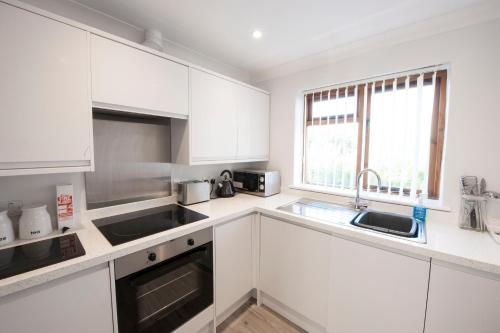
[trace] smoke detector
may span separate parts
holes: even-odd
[[[146,29],[144,32],[144,42],[141,44],[154,49],[158,51],[163,52],[163,49],[162,34],[159,30],[153,29]]]

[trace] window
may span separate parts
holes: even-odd
[[[415,198],[418,193],[422,193],[433,199],[439,199],[440,193],[441,167],[443,154],[446,106],[447,70],[439,67],[414,72],[402,73],[387,77],[377,78],[361,82],[336,86],[305,93],[304,153],[303,158],[303,184],[315,185],[343,189],[354,189],[356,184],[356,176],[362,168],[372,168],[380,174],[382,181],[380,192],[391,195]],[[363,188],[369,191],[377,191],[376,180],[372,175],[367,175],[362,181]]]

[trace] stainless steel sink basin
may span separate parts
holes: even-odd
[[[323,221],[331,224],[352,225],[356,227],[364,228],[377,233],[381,233],[400,238],[426,244],[425,224],[410,217],[398,214],[380,212],[369,210],[362,211],[356,210],[351,207],[305,198],[302,198],[294,202],[278,207],[278,209],[292,214]]]
[[[320,220],[328,223],[341,224],[347,224],[357,216],[360,212],[351,208],[331,203],[315,200],[304,198],[302,198],[297,201],[278,207],[278,209],[292,214]]]
[[[351,224],[355,226],[368,229],[387,234],[396,236],[407,239],[425,243],[425,229],[423,223],[411,217],[404,215],[367,210],[359,214],[356,218],[351,221]]]

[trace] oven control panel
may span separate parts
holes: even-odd
[[[166,242],[151,248],[136,252],[126,256],[119,258],[114,261],[115,267],[115,278],[116,280],[171,258],[198,246],[211,242],[213,239],[213,228],[210,227]]]

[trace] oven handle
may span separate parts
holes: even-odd
[[[178,255],[196,248],[213,240],[213,228],[210,227],[169,241],[153,247],[133,253],[114,260],[115,274],[115,280],[119,279],[144,269],[162,262]]]

